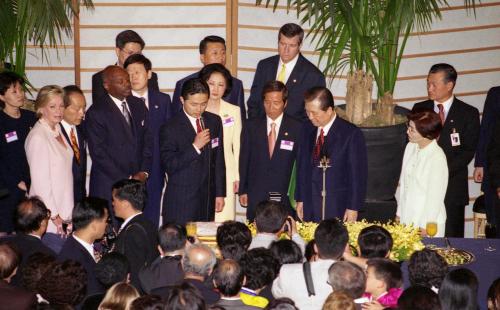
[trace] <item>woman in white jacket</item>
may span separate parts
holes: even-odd
[[[412,111],[408,116],[408,128],[407,132],[409,139],[404,155],[400,180],[400,193],[398,202],[397,217],[403,224],[412,224],[416,227],[420,228],[422,235],[427,236],[426,224],[430,222],[437,223],[437,236],[444,236],[445,231],[446,213],[444,202],[445,195],[448,183],[448,170],[446,156],[436,140],[439,136],[442,126],[441,120],[438,114],[430,110]]]

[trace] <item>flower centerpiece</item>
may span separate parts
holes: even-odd
[[[371,223],[364,220],[361,221],[345,223],[349,234],[349,245],[357,250],[358,246],[357,240],[360,232],[363,228],[375,225],[383,226],[391,235],[393,239],[393,247],[389,258],[394,261],[401,262],[409,259],[413,252],[421,250],[425,247],[420,236],[419,229],[411,225],[408,225],[392,222],[384,224],[378,223]],[[300,236],[307,242],[311,241],[314,237],[314,233],[318,224],[313,222],[297,222],[297,230]],[[256,228],[254,223],[247,223],[248,226],[253,236],[256,234]],[[285,233],[280,237],[287,238],[287,236]]]

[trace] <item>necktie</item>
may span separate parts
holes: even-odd
[[[268,140],[269,152],[270,157],[272,157],[276,141],[276,123],[272,122],[274,123],[271,123],[271,130],[268,136]]]
[[[126,101],[123,101],[122,104],[122,113],[128,125],[131,125],[131,118],[130,114],[128,110]]]
[[[146,98],[144,97],[140,97],[140,98],[145,105],[147,109],[149,109],[148,105],[146,103]]]
[[[317,139],[314,150],[313,155],[313,159],[316,161],[320,160],[320,157],[321,149],[324,143],[324,133],[323,128],[321,128],[320,133],[320,134]]]
[[[439,110],[439,112],[438,113],[441,120],[442,125],[444,125],[445,119],[444,108],[443,104],[439,104],[437,105]]]
[[[277,80],[283,83],[285,83],[286,69],[286,65],[284,64],[282,64],[282,67],[278,75],[278,76]]]
[[[72,148],[74,152],[74,155],[78,164],[80,164],[80,153],[78,145],[75,134],[74,128],[72,127],[71,126],[70,135],[70,139]]]
[[[198,132],[199,134],[202,130],[201,123],[200,124],[200,119],[196,119],[197,134]]]

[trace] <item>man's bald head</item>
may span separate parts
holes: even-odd
[[[243,270],[238,263],[234,260],[223,260],[218,263],[214,273],[214,283],[217,288],[223,296],[232,297],[237,295],[241,289],[244,281],[244,274]]]
[[[130,79],[128,74],[126,70],[116,65],[112,65],[105,68],[103,72],[103,85],[107,92],[112,96],[120,100],[122,100],[126,97],[131,95],[131,88]]]
[[[195,244],[186,248],[185,253],[182,260],[183,269],[186,274],[192,274],[197,276],[201,276],[205,278],[211,274],[216,263],[216,257],[213,251],[207,246],[203,244]]]
[[[15,221],[16,231],[22,233],[28,234],[33,233],[41,236],[45,231],[47,227],[47,223],[50,216],[50,212],[41,199],[37,197],[31,197],[24,200],[17,206],[15,214]]]

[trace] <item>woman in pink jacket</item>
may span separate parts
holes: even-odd
[[[64,113],[63,90],[60,86],[49,85],[41,88],[36,99],[35,106],[39,119],[27,137],[25,144],[25,149],[30,169],[31,179],[31,184],[29,195],[40,197],[51,212],[51,216],[48,226],[47,232],[64,236],[63,224],[70,224],[74,204],[72,168],[73,152],[71,147],[66,141],[61,133],[60,124]]]

